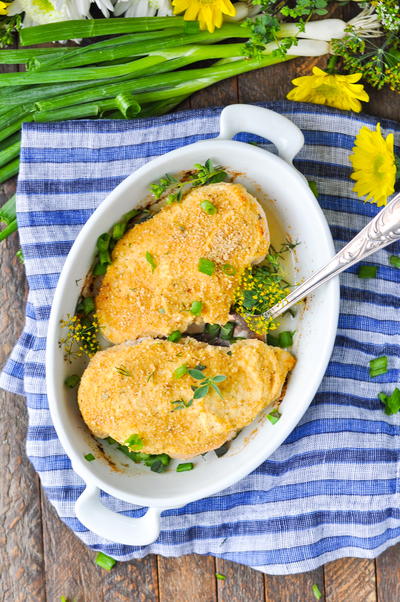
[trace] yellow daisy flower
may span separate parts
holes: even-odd
[[[350,160],[354,171],[350,177],[357,182],[352,189],[357,195],[366,197],[366,201],[376,203],[378,207],[386,204],[388,198],[394,191],[394,187],[396,179],[396,166],[394,150],[394,137],[392,132],[386,138],[382,137],[380,123],[378,123],[375,130],[371,130],[367,127],[363,126],[356,137],[352,155],[350,155]]]
[[[308,102],[330,106],[345,110],[361,111],[362,106],[360,101],[369,101],[369,97],[362,84],[356,84],[360,79],[363,74],[357,73],[348,75],[334,74],[330,74],[315,66],[313,68],[313,75],[296,78],[291,81],[296,87],[291,90],[286,97],[290,100],[304,102]]]
[[[7,9],[9,5],[9,4],[2,1],[0,1],[0,15],[7,15]]]
[[[233,16],[236,14],[236,10],[230,0],[173,0],[172,4],[174,8],[174,15],[179,14],[185,11],[184,19],[191,21],[197,19],[200,24],[200,29],[204,30],[207,29],[210,33],[214,32],[215,28],[220,28],[223,22],[223,14]]]

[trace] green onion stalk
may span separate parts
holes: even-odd
[[[149,117],[170,111],[193,93],[229,77],[292,59],[298,56],[318,56],[328,52],[328,42],[302,38],[293,48],[293,55],[280,52],[279,41],[267,45],[253,58],[245,56],[243,44],[250,36],[249,30],[238,23],[227,23],[213,33],[199,31],[198,23],[186,22],[179,17],[144,18],[77,21],[63,22],[23,29],[20,33],[22,46],[52,41],[110,35],[119,36],[99,41],[85,47],[0,50],[0,61],[11,64],[26,64],[29,71],[3,74],[0,81],[0,183],[17,174],[19,166],[20,130],[23,123],[30,121],[53,121],[83,118],[124,118]],[[0,234],[2,240],[16,229],[15,204],[7,204],[0,209],[0,219],[6,226]],[[196,66],[197,62],[214,61],[211,66]],[[8,220],[1,218],[4,210]],[[282,27],[281,36],[287,35]]]

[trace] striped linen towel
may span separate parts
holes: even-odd
[[[162,512],[162,532],[156,543],[142,548],[123,546],[104,541],[84,528],[74,516],[74,503],[84,488],[81,479],[73,472],[52,425],[46,397],[44,362],[47,324],[53,295],[63,262],[79,230],[102,200],[122,179],[155,156],[196,141],[217,135],[220,108],[178,113],[151,120],[123,121],[82,121],[48,124],[26,124],[23,129],[21,163],[17,201],[19,230],[30,291],[26,311],[26,327],[1,375],[1,387],[26,396],[29,414],[27,452],[58,515],[87,545],[122,560],[142,557],[152,552],[172,557],[190,553],[209,554],[242,563],[272,575],[308,571],[328,561],[347,556],[372,558],[400,539],[400,415],[386,416],[377,396],[380,391],[391,392],[399,381],[400,355],[399,271],[389,265],[388,256],[400,252],[399,244],[377,253],[365,263],[379,266],[377,279],[359,279],[353,267],[341,276],[341,311],[335,349],[323,382],[303,420],[282,445],[266,462],[237,484],[209,498],[188,504],[183,508]],[[265,105],[289,117],[303,130],[306,142],[295,163],[307,178],[317,181],[320,201],[339,249],[379,211],[376,206],[359,201],[353,192],[348,157],[360,126],[375,126],[377,119],[364,115],[356,115],[305,104],[276,102]],[[389,372],[372,380],[369,376],[368,361],[382,354],[389,357]],[[141,517],[144,510],[104,495],[103,502],[114,510]],[[394,132],[397,146],[400,142],[400,124],[381,120],[384,133]],[[242,139],[260,142],[256,137],[245,135]]]

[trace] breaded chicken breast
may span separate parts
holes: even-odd
[[[240,184],[218,183],[194,189],[180,202],[165,207],[151,219],[134,227],[123,236],[114,249],[112,256],[112,263],[108,268],[96,299],[96,305],[100,326],[105,337],[115,344],[145,336],[166,336],[175,330],[185,331],[192,322],[200,324],[204,322],[222,324],[227,322],[234,295],[244,269],[251,264],[261,261],[266,255],[269,245],[268,227],[264,212],[256,200]],[[209,201],[215,209],[215,213],[209,214],[200,205],[205,200]]]
[[[82,377],[78,394],[79,407],[84,420],[95,436],[102,438],[109,436],[122,444],[133,434],[139,435],[143,443],[142,452],[152,454],[166,453],[175,458],[189,457],[218,448],[240,429],[252,422],[259,412],[279,398],[288,373],[296,362],[290,353],[280,348],[268,346],[259,340],[244,340],[235,343],[229,348],[212,346],[186,337],[179,344],[163,340],[145,339],[137,343],[124,343],[99,352],[92,358]],[[205,378],[226,376],[217,380],[220,394],[210,386],[202,398],[194,398],[194,388],[201,386],[202,381],[193,377],[185,368],[191,369],[199,366]]]

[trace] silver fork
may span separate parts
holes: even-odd
[[[292,290],[290,294],[263,314],[267,318],[276,318],[317,288],[351,266],[367,257],[371,254],[395,241],[400,239],[400,193],[398,193],[355,237],[332,258],[329,262],[301,284]]]

